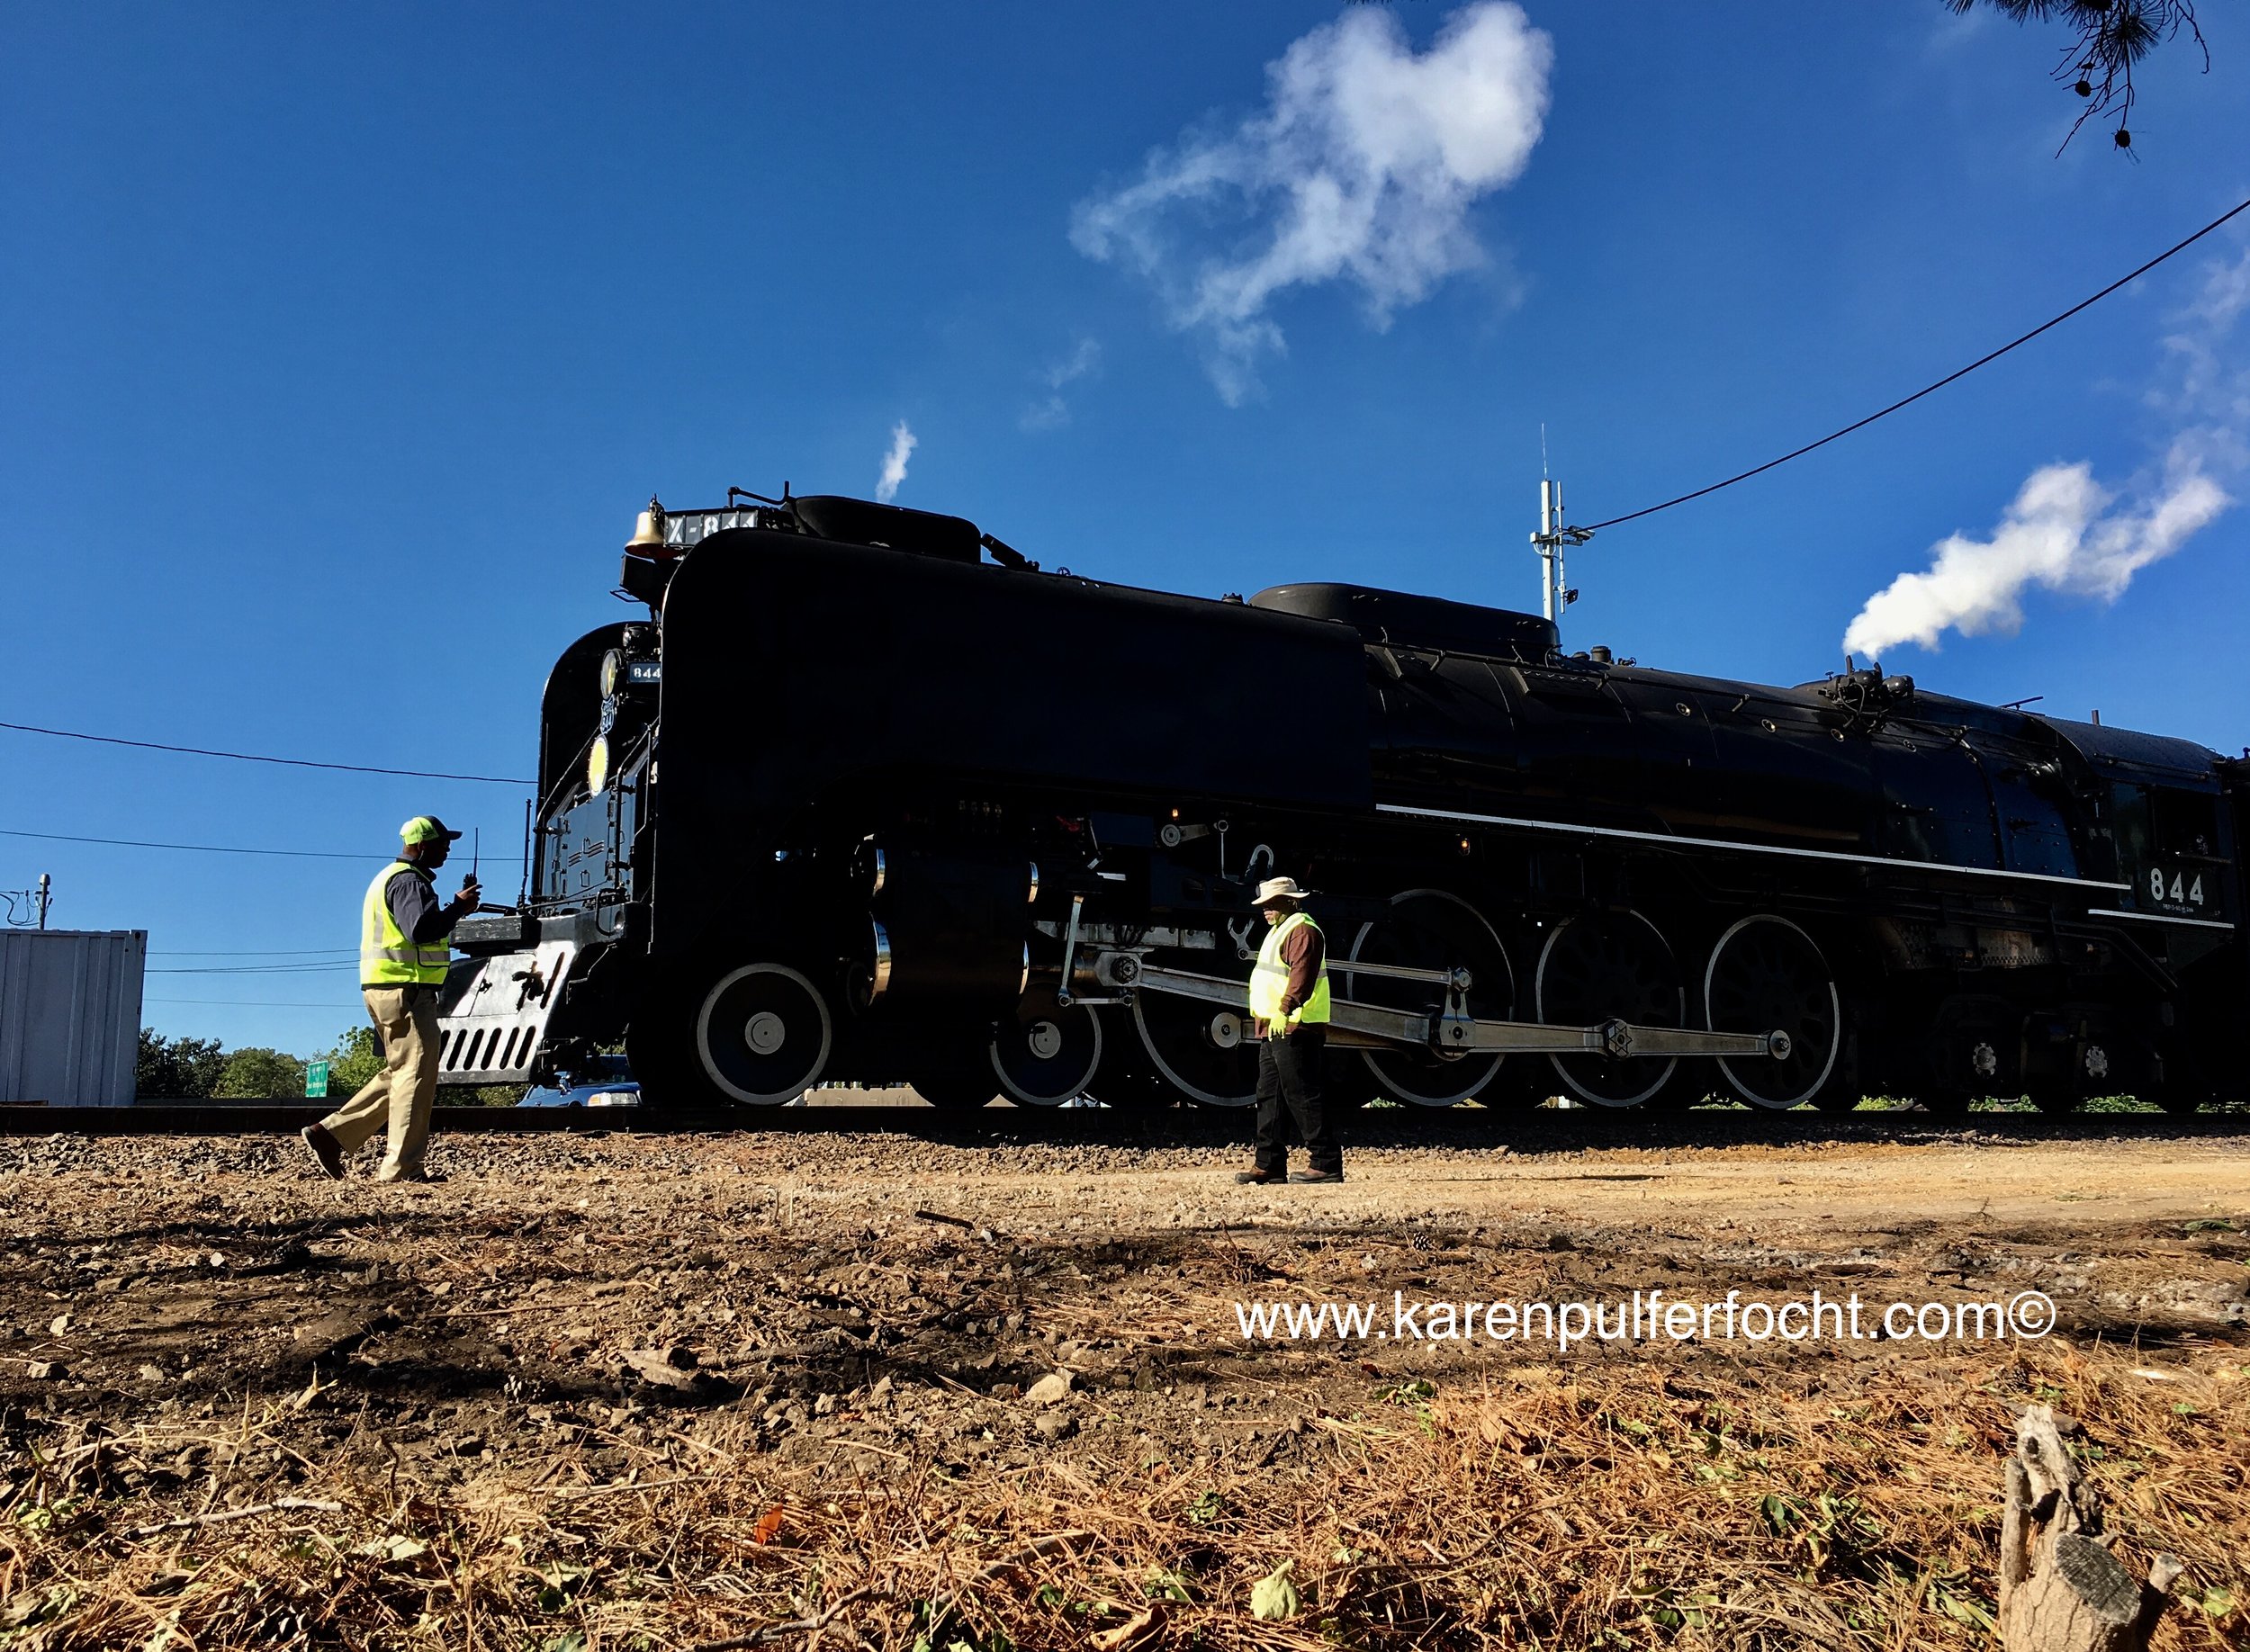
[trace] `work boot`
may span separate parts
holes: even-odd
[[[1309,1170],[1292,1173],[1287,1180],[1294,1183],[1321,1183],[1340,1182],[1344,1178],[1341,1170],[1332,1171]]]
[[[346,1175],[341,1146],[321,1125],[315,1123],[301,1130],[301,1137],[323,1174],[330,1180],[340,1180]]]
[[[1256,1168],[1237,1172],[1234,1177],[1235,1183],[1249,1185],[1264,1185],[1288,1180],[1286,1173],[1269,1172],[1264,1169]]]

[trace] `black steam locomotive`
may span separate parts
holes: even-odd
[[[1317,890],[1336,1000],[1331,1079],[1346,1096],[1433,1104],[1560,1095],[1606,1107],[1682,1105],[1718,1092],[1760,1107],[1853,1106],[1864,1093],[1911,1094],[1940,1109],[1994,1093],[2066,1110],[2087,1096],[2129,1091],[2187,1110],[2240,1080],[2228,1041],[2250,1006],[2240,884],[2250,767],[2186,741],[1955,700],[1870,669],[1788,689],[1681,675],[1559,648],[1553,624],[1531,615],[1351,585],[1287,586],[1211,602],[1048,571],[964,519],[786,490],[778,501],[732,491],[727,509],[644,513],[625,560],[622,589],[650,618],[600,627],[564,650],[544,689],[526,903],[464,921],[446,998],[444,1082],[484,1085],[565,1072],[621,1039],[652,1104],[779,1104],[824,1079],[907,1083],[938,1105],[1246,1103],[1256,1067],[1243,993],[1257,938],[1246,891],[1278,869]]]

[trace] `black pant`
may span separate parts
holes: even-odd
[[[1341,1147],[1324,1091],[1325,1028],[1301,1027],[1285,1037],[1268,1039],[1260,1046],[1256,1120],[1256,1162],[1257,1168],[1277,1178],[1286,1171],[1287,1142],[1284,1108],[1294,1119],[1312,1171],[1341,1173]]]

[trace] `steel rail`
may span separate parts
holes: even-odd
[[[1519,1109],[1471,1104],[1446,1108],[1408,1107],[1355,1113],[1348,1130],[1352,1145],[1446,1147],[1490,1142],[1532,1152],[1673,1145],[1685,1148],[1832,1141],[1973,1143],[1978,1140],[2250,1139],[2250,1113],[2051,1115],[1984,1112],[1956,1117],[1898,1109],[1831,1115],[1806,1107],[1790,1111],[1704,1108],[1680,1113],[1652,1113],[1644,1109]],[[675,1114],[660,1109],[440,1108],[434,1120],[436,1135],[494,1136],[551,1134],[666,1136],[742,1133],[894,1136],[964,1145],[1025,1140],[1147,1147],[1235,1145],[1247,1137],[1248,1109],[1198,1107],[1162,1109],[996,1107],[965,1115],[919,1104],[767,1108]],[[14,1140],[6,1154],[38,1153],[42,1137],[268,1136],[276,1147],[292,1149],[289,1137],[320,1109],[279,1099],[253,1106],[200,1102],[86,1108],[0,1104],[0,1141]],[[40,1174],[34,1164],[15,1171],[25,1180]],[[13,1190],[29,1195],[28,1181],[18,1181]],[[11,1169],[0,1157],[0,1179]]]

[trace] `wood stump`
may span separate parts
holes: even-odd
[[[2082,1475],[2064,1443],[2063,1428],[2048,1405],[2032,1405],[2018,1421],[2016,1453],[2005,1461],[1999,1581],[1999,1623],[2004,1652],[2144,1652],[2181,1564],[2170,1556],[2157,1557],[2144,1585],[2110,1551],[2102,1532],[2098,1491]]]

